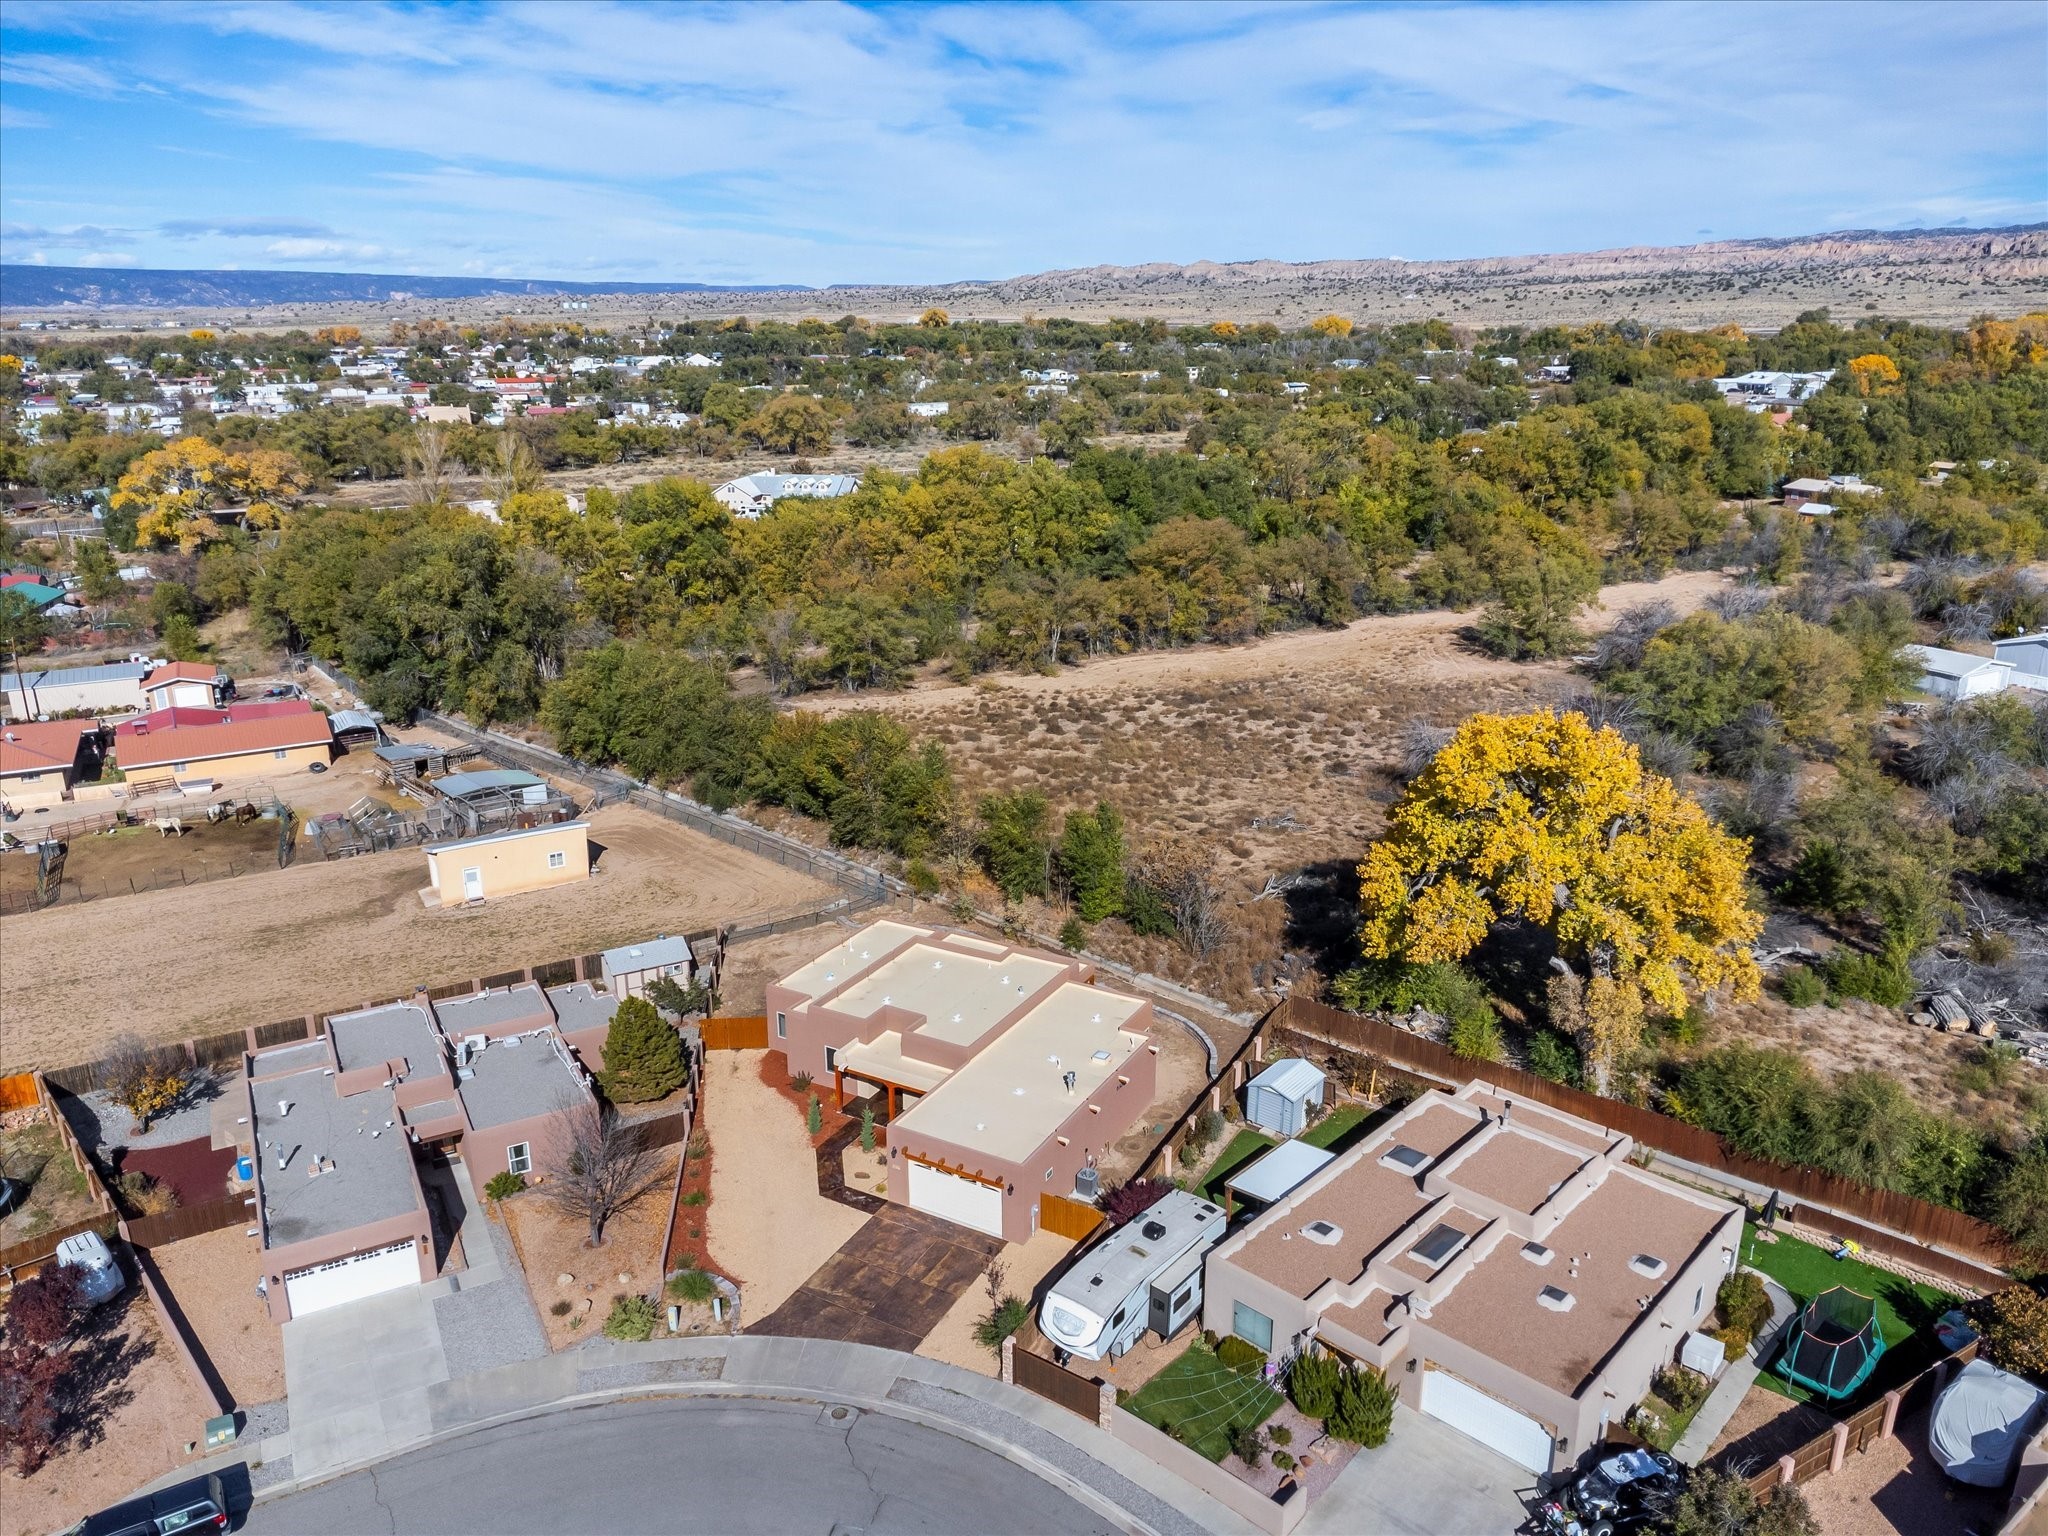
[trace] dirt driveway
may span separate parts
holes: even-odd
[[[0,918],[0,1062],[10,1071],[93,1059],[121,1032],[169,1040],[345,1006],[409,989],[583,953],[661,932],[682,932],[831,895],[823,883],[626,805],[607,807],[591,819],[591,838],[604,849],[595,877],[581,884],[498,900],[475,909],[427,911],[416,896],[425,879],[425,860],[416,848],[328,863],[307,859],[283,871]]]

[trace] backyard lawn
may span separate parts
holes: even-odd
[[[1311,1145],[1324,1149],[1335,1149],[1356,1128],[1361,1126],[1377,1112],[1367,1106],[1346,1103],[1332,1109],[1305,1132],[1299,1139]]]
[[[1187,1350],[1122,1405],[1133,1414],[1178,1439],[1213,1462],[1221,1462],[1230,1451],[1231,1435],[1240,1427],[1262,1425],[1282,1405],[1282,1396],[1264,1383],[1261,1374],[1242,1374],[1224,1367],[1215,1355],[1197,1336]]]
[[[1777,1280],[1801,1308],[1821,1291],[1839,1285],[1875,1299],[1886,1352],[1869,1381],[1844,1406],[1820,1401],[1831,1410],[1867,1401],[1923,1369],[1940,1352],[1931,1330],[1940,1315],[1959,1303],[1956,1297],[1852,1258],[1838,1261],[1825,1249],[1782,1234],[1775,1243],[1757,1242],[1753,1224],[1745,1227],[1742,1261]],[[1774,1358],[1758,1376],[1758,1383],[1797,1401],[1815,1401],[1816,1395],[1778,1375]]]

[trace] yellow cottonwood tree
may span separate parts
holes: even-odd
[[[1847,365],[1861,395],[1890,393],[1900,380],[1900,371],[1893,358],[1881,353],[1871,353],[1851,359]]]
[[[122,475],[110,500],[115,509],[136,511],[138,540],[144,545],[159,546],[174,543],[188,553],[221,536],[221,523],[210,513],[232,506],[251,528],[279,527],[287,504],[310,487],[310,479],[294,456],[277,450],[257,449],[245,455],[229,454],[201,438],[187,437],[141,457]]]
[[[1732,986],[1737,996],[1756,996],[1760,978],[1748,946],[1763,926],[1744,889],[1748,843],[1721,830],[1667,779],[1643,770],[1636,747],[1611,728],[1594,729],[1580,713],[1471,716],[1405,793],[1392,812],[1389,829],[1360,867],[1365,954],[1420,963],[1462,959],[1504,918],[1519,917],[1551,930],[1561,957],[1600,986],[1603,1015],[1627,1018],[1634,987],[1669,1013],[1685,1008],[1688,990]]]
[[[1333,313],[1322,316],[1310,323],[1308,328],[1312,333],[1332,337],[1348,337],[1354,329],[1352,320]]]

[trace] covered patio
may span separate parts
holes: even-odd
[[[952,1076],[951,1069],[903,1054],[901,1032],[887,1031],[872,1041],[859,1041],[829,1053],[834,1079],[835,1107],[845,1109],[847,1079],[866,1083],[883,1092],[887,1112],[877,1117],[887,1122],[896,1119],[902,1106],[901,1095],[911,1094],[921,1098]]]

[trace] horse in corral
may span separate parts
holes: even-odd
[[[158,816],[153,819],[153,826],[159,831],[161,836],[166,838],[175,835],[181,838],[186,834],[182,818],[178,816]]]
[[[246,802],[234,812],[234,820],[238,825],[248,823],[260,818],[262,814],[261,810],[252,802]]]
[[[206,818],[208,824],[216,824],[229,820],[234,814],[234,807],[232,801],[226,801],[207,807]]]

